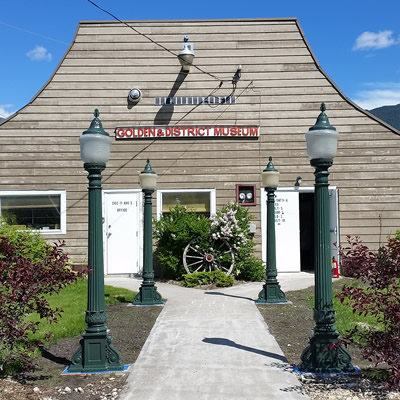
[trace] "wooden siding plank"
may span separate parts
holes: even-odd
[[[90,70],[99,69],[98,72],[102,73],[105,68],[129,68],[134,73],[140,74],[143,73],[143,66],[141,60],[129,59],[105,59],[107,58],[99,59],[73,58],[74,59],[66,58],[58,70],[62,73],[68,73],[68,70],[72,68],[78,68],[88,66]],[[313,71],[317,70],[315,64],[309,59],[307,63],[275,64],[270,64],[256,65],[252,64],[246,65],[246,70],[250,72],[279,71]],[[163,60],[163,71],[166,73],[176,73],[177,69],[176,60],[172,59],[170,60]],[[235,64],[228,64],[218,65],[218,70],[221,73],[226,73],[234,71]]]
[[[395,228],[398,229],[397,225],[393,224],[393,220],[389,219],[386,219],[377,218],[373,219],[365,219],[361,220],[355,219],[341,220],[341,222],[340,226],[343,228],[348,227],[352,228],[357,227],[367,227],[380,228],[380,226],[391,229]]]
[[[281,40],[285,38],[289,40],[294,39],[298,39],[300,35],[295,23],[291,24],[272,24],[274,25],[264,24],[264,26],[248,24],[244,32],[239,26],[242,24],[232,25],[223,25],[223,29],[219,26],[215,26],[212,30],[212,26],[197,26],[195,35],[188,32],[191,42],[210,40],[211,34],[214,41],[220,42],[226,40],[231,40],[231,37],[240,37],[244,40],[262,40],[264,36],[268,40]],[[141,35],[137,34],[131,29],[123,25],[108,27],[103,26],[97,27],[80,25],[77,37],[84,39],[95,41],[103,41],[103,36],[108,34],[126,36],[131,36],[133,40],[150,43],[150,41]],[[179,48],[183,40],[182,26],[178,26],[171,28],[166,28],[154,27],[142,26],[139,31],[143,34],[151,36],[151,39],[157,42],[175,42]],[[255,32],[260,36],[256,39],[254,37]]]
[[[263,41],[261,45],[249,47],[243,46],[238,47],[239,42],[235,41],[210,49],[207,43],[200,47],[196,41],[195,46],[195,59],[205,57],[215,58],[224,57],[232,57],[232,51],[236,57],[254,57],[254,48],[261,49],[268,49],[269,57],[283,55],[287,56],[290,55],[295,56],[299,55],[304,56],[309,56],[309,51],[303,46],[287,47],[275,46],[277,41],[271,42],[275,45],[268,46],[269,41]],[[142,45],[127,43],[110,43],[104,42],[94,43],[90,42],[88,43],[78,43],[73,46],[73,51],[80,52],[88,51],[93,52],[116,52],[116,47],[118,47],[118,53],[122,52],[132,58],[152,57],[156,51],[161,52],[157,45],[146,43]],[[173,52],[176,48],[176,53],[179,53],[181,45],[170,45]],[[160,53],[167,57],[169,53],[165,52]],[[168,56],[174,56],[170,54]]]
[[[152,89],[151,82],[161,82],[164,87],[172,86],[176,81],[176,77],[172,71],[168,79],[161,72],[141,74],[139,78],[137,72],[132,72],[127,68],[122,72],[114,72],[110,71],[99,73],[92,73],[89,71],[83,72],[81,67],[75,70],[70,70],[59,75],[52,80],[52,84],[59,82],[102,82],[114,82],[118,85],[119,82],[132,84],[132,75],[134,75],[137,84],[146,84],[147,91]],[[271,87],[267,85],[275,85],[272,87],[280,87],[279,82],[287,86],[295,83],[298,79],[298,85],[310,86],[306,83],[313,81],[313,84],[320,84],[324,87],[331,86],[318,71],[258,71],[242,71],[242,75],[245,80],[238,83],[238,88],[244,89],[251,80],[266,81],[256,86],[259,88],[264,87]],[[193,90],[193,85],[214,86],[215,80],[211,80],[210,77],[203,74],[194,74],[180,86],[180,90],[184,89]],[[224,73],[233,75],[235,71],[228,71]],[[230,82],[226,82],[225,86],[231,87]]]
[[[100,59],[112,57],[116,59],[134,59],[140,62],[140,60],[145,60],[146,64],[151,63],[151,59],[153,56],[155,65],[162,67],[163,63],[169,60],[177,66],[177,70],[179,73],[179,65],[175,56],[164,51],[144,52],[138,52],[135,54],[131,51],[122,50],[120,51],[105,50],[91,51],[82,51],[71,49],[69,53],[70,58]],[[285,63],[292,64],[296,62],[303,63],[310,63],[312,59],[308,53],[307,55],[291,56],[293,55],[285,56],[254,56],[253,54],[252,61],[253,65],[267,63],[271,64],[276,63]],[[221,55],[216,53],[216,58],[209,57],[205,54],[201,56],[196,53],[196,65],[212,65],[219,62]],[[229,63],[230,59],[232,63],[237,65],[237,60],[229,49],[223,54],[227,59],[225,63]],[[245,53],[241,57],[246,58]]]
[[[287,39],[281,38],[273,40],[269,38],[266,40],[257,36],[258,37],[253,37],[253,40],[247,40],[236,36],[233,41],[221,41],[213,43],[213,48],[225,48],[230,47],[234,48],[238,47],[251,48],[280,48],[287,47],[291,48],[296,47],[304,47],[304,41],[299,37],[292,39]],[[132,35],[128,34],[120,35],[101,34],[103,35],[88,36],[79,35],[75,40],[76,46],[91,44],[95,42],[99,44],[112,44],[119,47],[130,46],[134,45],[137,48],[142,48],[149,45],[150,43],[147,39],[139,35]],[[182,36],[177,35],[166,37],[163,35],[157,35],[159,40],[156,41],[168,48],[175,49],[179,48],[181,42],[182,44]],[[195,42],[195,49],[207,49],[210,41],[204,40],[204,36],[197,36]]]

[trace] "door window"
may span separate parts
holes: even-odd
[[[215,189],[182,189],[180,190],[158,190],[157,193],[158,201],[157,199],[158,216],[169,212],[169,210],[177,205],[185,206],[189,210],[204,215],[208,217],[215,213]]]

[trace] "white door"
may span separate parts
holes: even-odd
[[[300,272],[300,226],[299,203],[299,193],[290,189],[289,191],[281,190],[275,191],[275,223],[276,245],[276,263],[278,272]],[[262,205],[262,232],[263,260],[266,261],[266,226],[267,216],[266,212],[267,208],[266,206],[267,196],[263,190],[262,198],[264,199]]]
[[[105,274],[141,274],[141,240],[140,228],[142,219],[141,214],[141,203],[142,193],[138,190],[109,190],[103,192],[105,217],[104,222],[104,230]]]
[[[300,212],[299,193],[314,193],[314,188],[310,187],[302,187],[297,189],[284,187],[286,188],[279,188],[275,193],[275,219],[276,241],[276,250],[277,272],[301,272],[300,216]],[[334,256],[338,261],[338,253],[336,245],[340,243],[339,220],[339,208],[338,189],[335,187],[329,187],[330,227],[331,257]],[[262,260],[266,261],[266,222],[267,218],[266,211],[266,194],[262,188],[261,197],[263,200],[261,208],[262,220]],[[313,219],[308,222],[314,224]]]
[[[299,193],[295,191],[275,191],[275,219],[276,241],[276,254],[277,272],[300,272],[300,226],[299,203]]]

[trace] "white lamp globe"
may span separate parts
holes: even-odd
[[[109,160],[111,148],[112,140],[108,133],[103,128],[101,122],[98,117],[100,112],[96,109],[94,112],[95,117],[92,121],[89,129],[80,136],[80,155],[84,163],[92,163],[105,164]]]
[[[262,186],[266,188],[277,188],[279,184],[279,171],[275,168],[273,163],[272,162],[272,157],[269,157],[269,163],[268,163],[266,168],[263,170],[262,175]]]
[[[157,179],[157,175],[152,169],[149,158],[147,161],[146,165],[144,169],[140,174],[139,176],[140,184],[141,188],[145,190],[154,190],[156,187]]]
[[[321,112],[317,119],[316,125],[312,126],[306,134],[307,148],[307,153],[310,160],[317,159],[332,159],[336,156],[339,133],[329,122],[327,115],[325,113],[326,107],[323,102],[321,105]]]

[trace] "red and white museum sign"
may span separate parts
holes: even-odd
[[[152,139],[175,138],[215,138],[219,137],[232,138],[258,138],[260,133],[260,128],[257,126],[175,126],[171,127],[157,126],[146,127],[115,127],[115,140],[122,140]]]

